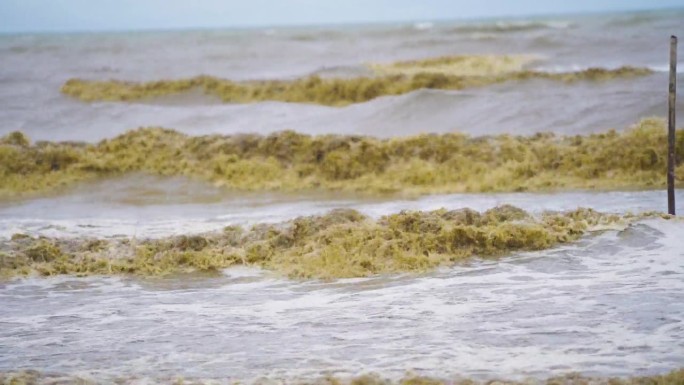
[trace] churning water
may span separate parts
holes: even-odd
[[[406,372],[440,376],[464,375],[477,378],[508,377],[539,377],[576,371],[591,375],[626,375],[659,373],[681,366],[684,355],[684,246],[682,222],[654,220],[636,224],[621,232],[610,231],[555,250],[514,255],[499,261],[475,262],[423,276],[399,276],[344,280],[333,283],[287,281],[247,268],[230,269],[216,277],[180,277],[139,281],[119,278],[71,278],[27,279],[0,285],[0,299],[3,305],[0,333],[0,369],[35,368],[107,380],[118,376],[211,378],[250,380],[265,376],[274,379],[315,378],[328,374],[343,376],[375,371],[391,377],[400,377]]]

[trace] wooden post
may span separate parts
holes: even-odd
[[[667,173],[668,195],[668,213],[675,216],[675,177],[674,173],[675,165],[675,122],[677,69],[677,37],[673,35],[670,42],[670,65],[669,88],[668,111],[668,169]]]

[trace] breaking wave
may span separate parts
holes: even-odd
[[[559,30],[572,28],[576,24],[566,21],[502,21],[500,22],[474,24],[465,24],[451,28],[449,32],[456,33],[502,33],[523,32],[539,30],[552,29]]]

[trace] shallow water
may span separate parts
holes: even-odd
[[[375,371],[390,377],[401,377],[406,371],[439,376],[462,375],[485,379],[502,376],[511,378],[540,377],[577,371],[590,375],[628,375],[661,373],[681,365],[684,354],[684,241],[681,236],[683,223],[653,219],[619,232],[611,231],[559,249],[510,256],[500,261],[476,262],[424,276],[401,276],[346,280],[333,283],[287,281],[249,268],[227,270],[221,277],[184,277],[141,281],[117,278],[69,278],[27,279],[0,285],[0,301],[3,306],[0,333],[0,369],[39,368],[50,372],[75,373],[104,380],[117,376],[213,378],[248,380],[263,376],[275,379],[314,378],[327,374],[343,376]]]
[[[395,196],[375,197],[329,192],[289,194],[275,193],[237,193],[216,188],[208,184],[181,178],[172,178],[141,175],[133,175],[127,177],[82,184],[55,196],[11,202],[0,202],[0,238],[8,238],[17,233],[58,237],[96,236],[103,237],[125,236],[142,238],[197,233],[219,230],[226,226],[284,222],[300,216],[323,214],[335,208],[351,208],[374,217],[396,213],[402,210],[427,210],[468,208],[484,211],[499,205],[510,204],[539,215],[543,211],[565,211],[585,207],[608,213],[639,213],[647,211],[667,212],[667,196],[665,191],[603,192],[579,191],[572,192],[538,193],[456,194],[434,195],[410,199]],[[684,190],[679,189],[676,196],[679,212],[684,211]]]

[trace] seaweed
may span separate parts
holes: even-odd
[[[503,379],[482,381],[465,378],[445,378],[413,375],[409,374],[398,380],[391,380],[374,373],[361,375],[347,379],[328,376],[319,378],[291,380],[292,384],[331,385],[562,385],[681,385],[684,381],[684,369],[677,369],[665,374],[645,376],[636,376],[619,378],[601,377],[590,377],[577,374],[568,374],[535,380],[531,379],[520,381]],[[100,381],[85,378],[75,375],[42,372],[35,370],[24,370],[20,371],[6,371],[0,372],[0,383],[4,385],[18,385],[77,384],[83,385],[100,383]],[[164,377],[162,378],[146,378],[144,382],[154,384],[189,384],[197,385],[218,383],[220,379],[189,379]],[[118,384],[132,384],[139,383],[141,379],[134,377],[118,376],[114,382]],[[253,383],[260,384],[275,382],[286,384],[291,382],[266,378],[261,378]]]
[[[320,216],[301,217],[285,223],[256,225],[247,230],[234,225],[214,233],[183,235],[159,239],[73,239],[20,237],[0,242],[0,276],[34,274],[46,276],[60,274],[88,275],[93,274],[131,274],[151,276],[193,271],[214,271],[238,264],[255,265],[295,279],[331,279],[403,272],[422,272],[473,258],[495,258],[512,252],[541,250],[575,240],[588,232],[608,227],[623,226],[644,217],[668,217],[657,213],[623,216],[600,213],[590,209],[582,209],[561,213],[546,213],[536,217],[514,206],[504,205],[479,213],[470,209],[402,212],[384,216],[376,220],[350,209],[339,209]]]
[[[172,130],[160,128],[141,128],[95,144],[41,142],[26,146],[5,143],[7,137],[0,139],[0,198],[28,196],[61,189],[79,181],[138,172],[167,176],[183,176],[202,180],[237,191],[299,191],[314,190],[349,191],[373,195],[396,193],[412,196],[433,193],[510,191],[537,191],[567,189],[649,189],[665,187],[666,149],[666,132],[663,119],[649,118],[622,133],[613,131],[583,136],[556,136],[552,134],[539,134],[525,137],[504,135],[483,137],[471,137],[460,134],[427,135],[382,139],[372,137],[335,135],[313,136],[286,131],[264,136],[257,135],[207,136],[191,137]],[[684,181],[684,170],[681,166],[684,152],[684,135],[678,130],[676,179]]]
[[[513,56],[473,56],[444,57],[386,64],[369,64],[376,76],[349,78],[323,78],[313,75],[293,80],[261,80],[238,82],[205,75],[187,79],[165,80],[139,83],[116,80],[102,81],[71,78],[60,88],[63,94],[85,102],[102,101],[130,101],[145,100],[197,90],[228,103],[247,103],[265,101],[275,101],[317,104],[331,106],[341,106],[369,101],[381,96],[405,94],[422,88],[448,90],[459,90],[467,88],[481,87],[511,81],[524,81],[534,79],[543,79],[568,83],[580,81],[605,81],[617,78],[630,78],[649,75],[652,70],[627,66],[615,69],[592,68],[581,71],[562,73],[551,73],[524,69],[535,58],[527,55]]]

